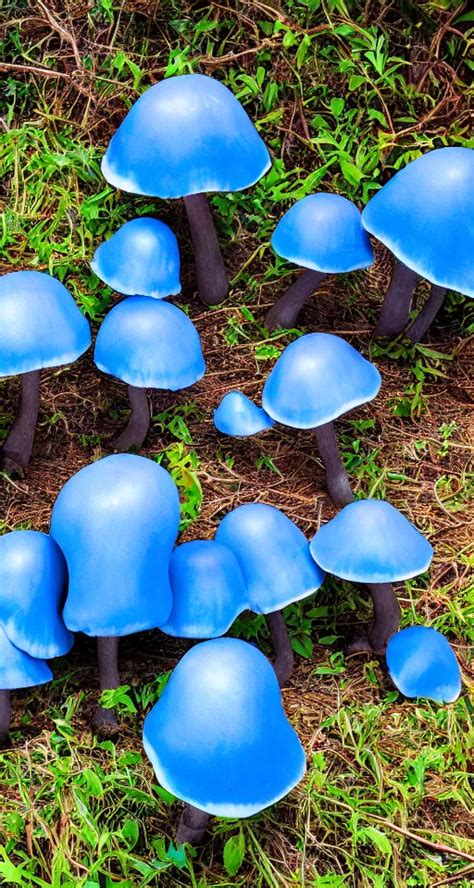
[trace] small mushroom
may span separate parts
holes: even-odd
[[[121,684],[118,666],[118,642],[120,637],[157,627],[166,621],[171,609],[172,597],[168,573],[169,561],[178,531],[179,519],[179,499],[176,485],[167,471],[149,459],[131,454],[116,454],[87,465],[68,480],[58,495],[52,512],[51,533],[64,552],[69,572],[69,588],[63,615],[66,625],[71,631],[84,633],[97,639],[100,684],[101,690],[118,688]],[[93,725],[102,733],[115,733],[118,727],[114,712],[98,706]]]
[[[172,610],[165,624],[160,627],[162,631],[172,636],[184,638],[207,639],[224,635],[237,617],[247,606],[247,598],[244,580],[237,560],[230,549],[213,540],[195,540],[176,546],[170,561],[170,581],[173,598]]]
[[[172,230],[163,222],[154,218],[138,217],[126,223],[97,248],[90,266],[97,276],[118,293],[128,296],[140,295],[160,299],[179,294],[181,290],[180,275],[180,259],[178,243]]]
[[[44,660],[34,658],[14,645],[9,639],[0,623],[0,748],[7,744],[11,715],[11,691],[40,685],[49,682],[53,677],[51,670]]]
[[[143,734],[144,747],[159,782],[168,791],[186,803],[177,833],[177,843],[197,844],[202,841],[210,815],[237,818],[250,817],[280,800],[302,779],[305,769],[305,754],[297,735],[285,716],[275,672],[262,653],[251,644],[232,638],[222,638],[200,643],[187,652],[173,672],[158,702],[145,719]]]
[[[352,501],[353,493],[339,454],[333,421],[354,408],[373,399],[380,389],[381,381],[379,371],[352,346],[340,337],[331,334],[313,333],[300,337],[285,348],[269,375],[263,389],[262,402],[264,410],[277,422],[296,429],[312,429],[315,433],[319,452],[326,470],[328,490],[336,506],[341,507]]]
[[[238,507],[227,514],[220,523],[214,539],[229,548],[235,556],[242,572],[247,592],[248,607],[256,614],[265,614],[276,656],[274,667],[281,687],[286,684],[293,670],[294,658],[291,644],[281,610],[290,604],[312,595],[323,584],[324,574],[315,564],[311,557],[308,541],[302,532],[287,516],[271,505],[260,503],[250,503]]]
[[[324,570],[342,579],[367,586],[372,597],[374,609],[374,621],[368,636],[370,648],[364,638],[350,646],[352,650],[372,650],[378,654],[384,653],[390,638],[398,630],[400,623],[400,607],[391,583],[408,579],[424,573],[430,565],[433,553],[431,545],[417,529],[395,508],[385,500],[365,499],[350,503],[330,521],[321,527],[311,541],[310,550],[315,562]]]
[[[0,627],[1,633],[0,650],[0,741],[8,735],[10,711],[9,690],[48,682],[53,675],[44,661],[66,654],[73,645],[73,635],[66,629],[62,617],[62,609],[67,589],[67,567],[62,553],[52,538],[43,533],[31,530],[18,530],[0,536]]]
[[[474,298],[474,226],[472,209],[474,204],[474,150],[461,147],[447,147],[431,151],[411,162],[391,178],[385,186],[372,197],[362,213],[362,222],[367,231],[374,235],[392,252],[396,260],[391,286],[385,296],[379,320],[375,330],[376,336],[397,336],[408,326],[412,296],[419,279],[423,278],[431,283],[431,294],[415,320],[407,330],[407,335],[414,343],[422,339],[439,310],[448,288]]]
[[[260,408],[241,392],[236,390],[226,394],[214,412],[214,424],[218,431],[226,435],[234,437],[246,437],[258,434],[273,427],[275,423],[262,408]]]
[[[168,199],[184,198],[194,249],[199,295],[204,304],[211,305],[222,301],[228,293],[228,282],[209,205],[205,193],[241,191],[255,184],[272,165],[266,147],[240,103],[228,89],[216,79],[200,74],[188,74],[165,79],[146,90],[134,104],[110,142],[102,162],[102,172],[108,182],[114,186],[128,192]]]
[[[455,653],[446,638],[434,628],[420,625],[409,627],[398,632],[390,638],[386,652],[387,667],[393,683],[404,696],[411,698],[420,697],[427,698],[439,703],[452,703],[458,698],[461,691],[461,672]]]
[[[22,383],[21,405],[16,419],[3,445],[3,459],[5,470],[12,475],[23,476],[28,468],[32,452],[40,400],[40,370],[72,363],[88,349],[91,340],[89,324],[81,313],[67,289],[57,280],[45,273],[33,271],[17,271],[0,276],[0,377],[21,375]]]
[[[146,391],[149,388],[176,391],[189,387],[203,377],[205,368],[199,335],[194,325],[184,312],[172,304],[146,296],[137,296],[125,300],[115,306],[106,316],[99,330],[95,345],[94,360],[99,369],[127,383],[132,412],[126,428],[114,443],[114,450],[126,451],[131,448],[140,449],[146,437],[150,423],[150,409]]]
[[[280,220],[271,238],[271,244],[276,254],[290,262],[307,269],[276,303],[269,312],[265,324],[270,331],[280,328],[291,328],[295,326],[299,312],[311,295],[315,293],[327,274],[338,274],[369,267],[373,262],[373,253],[368,236],[362,226],[360,211],[349,199],[336,194],[322,192],[305,197],[295,203]]]

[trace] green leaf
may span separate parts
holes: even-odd
[[[236,875],[242,864],[245,852],[245,838],[242,830],[240,830],[239,834],[230,837],[225,844],[224,849],[224,866],[227,873],[231,877]]]
[[[352,74],[349,80],[348,88],[352,91],[357,89],[366,82],[366,78],[361,75]]]
[[[392,853],[392,846],[388,838],[385,833],[374,827],[370,826],[359,830],[358,835],[359,838],[370,840],[381,852],[390,857]]]
[[[330,107],[332,112],[336,118],[339,117],[343,110],[344,110],[345,102],[343,98],[333,98],[330,103]]]

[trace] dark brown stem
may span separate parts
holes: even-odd
[[[268,312],[265,323],[268,330],[271,332],[279,328],[289,329],[294,327],[299,313],[307,301],[317,289],[326,276],[325,273],[312,270],[308,270],[298,277],[296,281],[283,295]]]
[[[397,336],[404,330],[409,320],[410,307],[413,294],[420,276],[397,259],[394,269],[390,286],[384,298],[380,316],[374,332],[374,336]]]
[[[11,710],[10,691],[5,689],[0,689],[0,749],[7,743],[10,728]]]
[[[389,640],[394,633],[398,631],[400,624],[401,616],[401,612],[398,600],[391,584],[366,584],[372,598],[374,610],[374,618],[372,626],[369,632],[369,640],[372,650],[378,654],[384,654]]]
[[[3,456],[4,468],[9,474],[23,477],[28,467],[32,453],[40,400],[40,371],[32,371],[22,375],[22,391],[20,408],[15,421],[3,445]]]
[[[270,632],[275,655],[274,668],[280,687],[286,686],[294,668],[294,656],[287,628],[281,612],[277,611],[265,615]]]
[[[334,504],[339,508],[343,507],[354,500],[354,495],[351,488],[348,476],[344,468],[339,452],[333,421],[315,428],[314,430],[320,455],[326,470],[327,487]]]
[[[419,342],[425,335],[441,307],[444,301],[448,289],[433,284],[431,287],[431,292],[428,299],[407,332],[407,337],[414,342]]]
[[[201,844],[203,840],[208,823],[210,815],[190,805],[186,805],[180,819],[176,836],[176,845],[178,846],[187,843],[193,846]]]
[[[121,683],[118,665],[118,653],[119,639],[116,637],[97,637],[97,650],[100,688],[101,692],[105,690],[113,690],[120,687]],[[114,709],[106,709],[98,705],[93,718],[93,727],[101,735],[112,735],[117,733],[119,728]]]
[[[150,409],[146,389],[139,388],[129,385],[128,390],[129,399],[132,410],[128,423],[121,435],[113,442],[114,451],[125,452],[133,448],[138,451],[142,447],[150,426]]]
[[[205,194],[196,194],[184,197],[184,202],[188,218],[194,252],[198,290],[201,301],[207,305],[213,305],[222,302],[228,294],[228,280],[209,203]]]

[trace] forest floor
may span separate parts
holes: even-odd
[[[239,441],[219,437],[211,413],[225,392],[235,387],[258,399],[274,359],[299,331],[267,334],[264,313],[295,277],[296,269],[274,257],[268,242],[277,220],[293,201],[318,189],[341,192],[361,206],[394,171],[422,151],[445,145],[474,145],[470,115],[473,19],[466,2],[391,3],[296,0],[292,2],[108,0],[5,0],[0,11],[0,192],[3,226],[0,232],[0,272],[36,267],[64,280],[95,329],[117,296],[89,270],[94,247],[135,214],[154,213],[173,227],[181,245],[183,291],[176,303],[188,310],[200,333],[208,370],[200,384],[176,395],[155,393],[153,426],[143,452],[172,471],[182,496],[182,539],[212,536],[220,517],[242,502],[263,501],[283,509],[309,537],[334,514],[312,434],[277,428],[255,440]],[[316,596],[285,611],[298,662],[282,700],[308,754],[308,776],[284,801],[250,821],[213,820],[209,843],[192,857],[171,844],[182,806],[160,795],[141,744],[142,719],[186,645],[154,632],[122,640],[121,736],[116,745],[91,738],[88,721],[98,693],[93,643],[80,637],[70,655],[56,663],[53,684],[14,694],[12,747],[0,754],[0,884],[62,888],[169,886],[256,886],[313,888],[471,885],[474,871],[474,807],[469,785],[473,626],[472,541],[473,325],[472,302],[452,293],[423,344],[373,341],[372,332],[391,273],[392,258],[376,244],[376,262],[370,270],[328,279],[300,317],[300,332],[319,330],[343,335],[379,366],[384,384],[375,401],[339,420],[337,428],[345,463],[359,496],[387,497],[426,535],[436,550],[430,573],[398,586],[404,623],[425,622],[447,633],[461,664],[465,683],[460,700],[448,707],[400,698],[378,658],[344,655],[345,639],[371,616],[366,595],[347,584],[328,580]],[[143,88],[165,76],[199,70],[223,80],[242,101],[272,152],[273,168],[254,188],[242,194],[214,196],[212,203],[232,284],[227,302],[209,311],[198,302],[183,203],[138,198],[112,190],[101,177],[99,163],[111,135]],[[48,531],[51,507],[64,481],[88,462],[110,452],[110,442],[128,414],[125,386],[97,372],[90,352],[73,366],[43,372],[41,411],[33,461],[26,481],[0,476],[0,532],[29,527]],[[6,435],[19,399],[16,379],[0,384],[0,439]],[[233,630],[269,649],[263,618],[244,616]]]

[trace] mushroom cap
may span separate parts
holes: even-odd
[[[257,648],[239,639],[223,638],[198,644],[186,653],[173,672],[160,699],[145,719],[143,737],[144,747],[162,786],[184,801],[210,814],[228,817],[249,817],[281,799],[299,782],[305,772],[305,754],[296,733],[287,720],[283,710],[278,682],[271,664]]]
[[[87,350],[91,342],[89,323],[80,311],[68,290],[57,280],[46,273],[34,271],[17,271],[0,276],[0,376],[12,376],[45,368],[65,365],[74,361]]]
[[[279,221],[271,239],[271,244],[276,254],[302,267],[325,273],[342,273],[368,267],[373,263],[374,257],[368,236],[362,225],[360,211],[351,201],[340,195],[322,192],[302,198],[292,205]]]
[[[177,488],[169,473],[150,459],[130,454],[110,455],[84,467],[69,479],[59,493],[52,511],[51,534],[60,546],[65,556],[69,572],[69,589],[63,615],[69,629],[93,636],[121,636],[156,627],[166,620],[171,609],[172,597],[168,573],[169,561],[179,527],[179,500]]]
[[[231,391],[224,396],[214,412],[214,424],[218,431],[226,435],[234,437],[250,437],[273,427],[274,422],[263,409],[259,407],[240,391]]]
[[[421,697],[428,698],[440,703],[451,703],[457,699],[461,691],[461,677],[460,668],[454,652],[446,638],[432,627],[418,625],[404,629],[394,634],[389,640],[386,653],[387,667],[392,680],[398,689],[407,697]]]
[[[312,333],[300,337],[285,348],[266,380],[262,396],[263,409],[274,419],[284,425],[300,429],[310,429],[329,423],[352,409],[373,399],[381,387],[381,376],[376,367],[362,356],[353,346],[338,336],[324,333]]]
[[[66,629],[61,614],[67,590],[67,569],[64,557],[58,545],[49,535],[33,530],[17,530],[0,536],[0,624],[11,642],[32,657],[48,659],[66,654],[73,646],[73,635]]]
[[[124,224],[106,241],[98,246],[90,266],[98,277],[117,292],[126,295],[141,295],[160,299],[181,292],[180,273],[180,257],[178,243],[173,231],[163,222],[154,218],[138,217]]]
[[[172,304],[144,296],[137,296],[121,302],[112,308],[102,323],[96,339],[94,358],[97,367],[104,372],[114,376],[130,385],[141,388],[153,388],[176,391],[190,386],[202,378],[205,372],[205,365],[199,335],[194,325],[184,312]]]
[[[431,563],[433,552],[432,546],[418,530],[394,507],[384,500],[365,499],[352,502],[346,506],[331,520],[320,528],[310,543],[310,551],[317,564],[329,573],[348,581],[364,583],[388,583],[409,579],[425,572]]]
[[[9,639],[2,625],[0,625],[0,690],[13,690],[40,685],[48,682],[54,677],[45,660],[34,658],[14,645]]]
[[[212,638],[225,634],[236,618],[247,606],[247,593],[239,565],[233,553],[225,546],[213,540],[194,540],[177,546],[173,553],[170,563],[170,580],[173,597],[173,607],[165,624],[160,627],[165,633],[173,636],[189,638]]]
[[[228,547],[234,554],[240,566],[247,589],[249,608],[256,613],[266,614],[283,608],[289,604],[308,597],[320,587],[324,579],[324,574],[311,558],[308,541],[300,529],[285,515],[275,507],[261,503],[243,504],[227,514],[219,524],[215,537],[216,541]]]
[[[397,173],[369,201],[362,213],[362,222],[365,228],[387,246],[397,259],[434,284],[458,291],[474,298],[474,264],[472,259],[474,251],[474,149],[459,147],[446,147],[431,151],[411,162]]]
[[[177,198],[205,192],[238,191],[253,185],[271,167],[271,161],[266,147],[244,109],[229,89],[216,79],[200,74],[188,74],[165,79],[146,90],[134,104],[111,140],[101,164],[104,177],[113,186],[128,192],[164,198]]]

